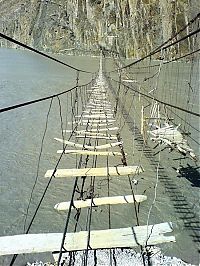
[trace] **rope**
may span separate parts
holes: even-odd
[[[123,86],[128,88],[133,91],[134,91],[139,94],[145,97],[149,98],[158,102],[167,106],[169,106],[175,109],[181,110],[181,111],[191,114],[195,116],[200,117],[200,114],[195,112],[193,112],[189,110],[176,106],[166,102],[162,101],[157,98],[151,96],[143,93],[141,92],[137,92],[139,91],[135,89],[126,85],[123,83],[121,84],[125,85]],[[109,77],[109,78],[118,83],[119,82],[113,79],[114,78]]]
[[[39,168],[42,154],[43,150],[43,146],[47,130],[49,116],[53,101],[53,97],[50,102],[50,104],[47,115],[46,120],[46,122],[44,131],[41,143],[41,145],[38,161],[36,175],[35,181],[32,189],[28,205],[26,212],[25,220],[24,225],[24,233],[26,230],[25,231],[26,226],[26,223],[29,211],[30,205],[32,200],[33,192],[35,188],[38,178],[39,174]]]
[[[67,145],[66,143],[65,148],[61,154],[58,160],[51,176],[44,190],[41,198],[37,206],[33,216],[27,229],[25,233],[26,234],[28,234],[33,223],[37,214],[42,203],[47,191],[54,176],[57,170],[57,168],[61,160],[65,150],[67,146]],[[18,255],[19,254],[14,254],[12,258],[11,262],[9,266],[12,266],[14,263]],[[69,138],[69,141],[71,137],[73,133],[73,132],[72,132]],[[74,132],[76,129],[75,127]]]
[[[78,185],[78,177],[76,177],[74,184],[73,190],[72,192],[70,204],[68,213],[66,221],[64,230],[62,239],[61,246],[59,253],[58,263],[57,265],[59,266],[62,256],[62,251],[64,244],[65,239],[68,228],[68,226],[70,218],[72,207],[74,206],[73,201],[74,203],[74,198],[76,191],[77,193],[76,189]],[[76,218],[75,231],[77,226],[78,220],[80,216],[80,212],[78,210],[78,216],[77,214]],[[83,179],[83,181],[80,193],[82,194],[83,197],[84,185],[85,179]],[[82,163],[82,158],[83,156],[81,154],[79,161],[78,168],[80,168]],[[86,126],[86,131],[89,125],[89,119]],[[85,145],[86,137],[84,139],[83,146]],[[78,124],[77,122],[76,127],[77,129]],[[75,104],[76,100],[76,98],[74,102]],[[83,113],[82,113],[81,117],[82,117]],[[86,157],[86,161],[87,163],[87,159]],[[81,120],[81,118],[79,119]],[[75,129],[74,130],[75,132]],[[85,166],[86,168],[86,165]]]
[[[5,39],[20,46],[25,48],[33,52],[49,59],[63,65],[68,67],[74,70],[79,71],[85,73],[93,73],[88,71],[87,71],[76,68],[57,59],[44,53],[29,46],[10,37],[2,33],[0,33],[0,37]]]
[[[0,113],[6,112],[8,111],[22,107],[36,103],[48,100],[49,99],[54,98],[69,92],[74,90],[78,87],[76,86],[72,88],[62,92],[55,94],[45,97],[34,100],[33,100],[19,104],[10,106],[8,107],[2,108],[0,109]],[[79,88],[83,88],[81,87],[85,85],[86,84],[79,86]],[[91,80],[88,84],[89,84],[93,81]]]
[[[62,109],[61,102],[59,96],[57,96],[58,101],[59,105],[59,110],[60,120],[61,132],[63,143],[63,151],[65,146],[64,143],[64,131],[63,124]]]
[[[178,60],[194,54],[198,52],[200,52],[200,48],[196,50],[181,56],[165,62],[163,62],[163,65],[168,64],[172,62],[178,61]],[[156,67],[160,66],[160,64],[156,64],[154,65],[145,66],[141,67],[138,67],[138,69],[143,69]]]
[[[155,51],[161,48],[166,44],[171,41],[182,32],[188,27],[192,24],[199,18],[200,18],[200,13],[198,13],[195,17],[190,20],[184,27],[177,32],[171,37],[162,44],[155,49],[154,51]]]
[[[112,73],[118,71],[132,66],[142,61],[147,58],[151,57],[152,55],[157,54],[157,53],[163,51],[161,50],[165,50],[174,45],[182,41],[183,41],[188,38],[200,32],[200,28],[190,33],[178,40],[177,40],[170,44],[166,46],[162,47],[157,50],[155,50],[151,52],[145,56],[125,66],[109,72],[107,73]]]

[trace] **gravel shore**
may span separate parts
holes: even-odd
[[[194,264],[190,264],[185,262],[178,258],[174,257],[164,256],[161,252],[159,248],[155,247],[154,247],[149,250],[150,257],[149,255],[149,261],[146,256],[145,259],[145,265],[158,266],[195,266]],[[112,254],[113,260],[113,264],[115,259],[115,264],[113,265],[124,266],[144,266],[144,264],[140,253],[138,253],[131,249],[116,249],[115,252],[114,257]],[[97,250],[96,253],[96,265],[99,266],[105,266],[110,265],[110,251],[108,250]],[[44,263],[40,261],[35,261],[37,262],[30,263],[28,262],[26,266],[54,266],[58,264],[50,263]],[[82,264],[83,252],[77,252],[75,256],[75,266],[81,266]],[[87,265],[90,266],[94,266],[94,255],[93,251],[89,251],[88,254],[88,260]],[[69,257],[66,257],[64,266],[69,266]]]

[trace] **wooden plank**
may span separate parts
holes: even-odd
[[[123,81],[124,82],[135,83],[139,82],[137,80],[125,79],[121,81]]]
[[[64,153],[67,154],[76,154],[89,155],[93,155],[108,156],[120,156],[123,155],[119,152],[115,152],[103,151],[96,151],[80,150],[65,150]],[[59,154],[63,153],[63,150],[58,150],[57,153]],[[125,155],[127,155],[126,152]]]
[[[93,119],[105,119],[108,118],[106,119],[113,118],[113,114],[88,114],[90,115],[85,115],[81,116],[84,118]]]
[[[113,138],[111,137],[116,138],[116,135],[112,135],[103,133],[95,132],[85,131],[84,133],[83,131],[80,133],[76,133],[79,134],[84,134],[84,136],[87,135],[85,136],[89,135],[94,136],[99,136]]]
[[[96,119],[100,119],[113,118],[113,114],[101,113],[103,112],[97,113],[89,113],[89,112],[86,114],[74,116],[77,118],[83,118]]]
[[[90,100],[89,103],[91,104],[98,105],[96,106],[100,105],[109,106],[110,108],[111,105],[112,104],[107,101],[98,99],[93,99],[95,100]]]
[[[106,108],[110,109],[111,107],[111,105],[107,106],[103,104],[95,104],[90,102],[86,105],[89,106],[90,106],[94,108]]]
[[[111,205],[123,204],[134,203],[133,195],[127,195],[123,196],[116,196],[110,197],[94,198],[93,200],[89,199],[83,200],[74,201],[73,204],[73,208],[83,208],[90,207],[92,202],[92,206]],[[62,202],[55,205],[54,208],[55,209],[58,211],[64,211],[69,209],[71,201],[67,202]],[[147,196],[143,195],[135,195],[135,201],[138,203],[142,202],[146,200],[147,200]]]
[[[108,123],[106,122],[111,123],[117,121],[114,119],[108,119],[110,118],[106,119],[98,119],[90,118],[92,119],[87,118],[89,119],[84,119],[80,120],[80,123],[89,123],[87,122],[92,123]]]
[[[90,97],[90,100],[94,100],[92,101],[97,100],[103,101],[101,100],[105,101],[108,99],[104,96],[100,96],[96,95],[94,97]]]
[[[91,105],[97,107],[106,107],[110,108],[111,106],[111,104],[98,103],[90,102],[88,103]]]
[[[91,110],[87,111],[87,110],[82,112],[85,112],[83,113],[91,114],[95,114],[99,115],[103,114],[108,115],[114,115],[112,111],[112,113],[110,113],[106,111],[99,111]]]
[[[114,127],[112,128],[107,128],[97,129],[99,130],[95,129],[89,129],[86,131],[87,130],[83,130],[75,131],[75,133],[80,134],[84,133],[88,133],[95,132],[94,134],[96,134],[100,132],[115,131],[119,129],[118,127]],[[63,132],[72,133],[72,130],[63,130]]]
[[[98,107],[98,108],[88,104],[87,107],[88,108],[93,109],[91,110],[102,111],[115,111],[113,109],[109,108],[102,107]]]
[[[112,123],[108,122],[110,123],[97,124],[99,123],[95,124],[93,123],[85,124],[82,125],[88,125],[92,127],[93,128],[106,127],[112,126],[114,124]]]
[[[55,140],[68,145],[69,146],[80,148],[91,150],[96,150],[107,149],[113,147],[118,146],[123,144],[123,142],[119,142],[104,144],[105,145],[94,146],[84,145],[77,143],[72,142],[65,140],[57,138],[54,138]]]
[[[94,123],[90,122],[77,122],[79,123],[75,122],[68,122],[68,124],[76,124],[86,126],[86,125],[94,127],[104,127],[102,126],[106,127],[104,126],[110,126],[114,124],[111,122],[103,123],[99,122],[101,123],[97,123],[93,122]]]
[[[119,166],[115,167],[111,167],[93,168],[73,169],[57,169],[54,175],[55,178],[60,177],[68,177],[87,176],[102,176],[100,177],[107,176],[123,176],[139,174],[139,173],[143,172],[143,169],[139,166],[123,166],[117,167]],[[54,171],[55,170],[47,170],[45,177],[51,177]]]
[[[94,97],[96,98],[92,99],[94,103],[101,103],[110,104],[111,106],[111,102],[107,100],[98,99],[98,97]]]
[[[91,249],[114,248],[132,247],[141,246],[146,246],[146,240],[148,245],[155,245],[160,244],[166,242],[175,242],[175,236],[166,236],[163,234],[172,232],[172,223],[162,223],[146,226],[136,226],[132,227],[124,228],[101,230],[97,230],[91,231],[90,236],[90,245]],[[63,233],[47,233],[45,234],[26,234],[10,236],[6,236],[0,237],[0,255],[22,254],[31,253],[39,253],[46,252],[59,251],[63,237]],[[66,251],[70,251],[87,250],[88,231],[80,231],[82,232],[71,233],[67,233],[65,238],[64,247]]]
[[[117,140],[118,139],[115,135],[114,137],[108,136],[99,136],[95,135],[97,136],[91,135],[77,135],[74,137],[79,138],[83,138],[98,139],[113,140]]]

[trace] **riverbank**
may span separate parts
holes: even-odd
[[[158,266],[196,266],[193,264],[187,263],[178,258],[174,257],[164,256],[166,255],[162,254],[159,248],[155,247],[156,248],[151,248],[151,256],[149,261],[149,265],[146,257],[145,265]],[[144,264],[142,260],[141,254],[134,251],[135,250],[127,249],[117,249],[115,252],[115,265],[126,266],[133,266],[131,265],[140,266],[144,266]],[[96,263],[98,263],[94,265],[101,266],[105,266],[110,264],[110,250],[98,250],[96,253]],[[32,263],[27,262],[26,266],[55,266],[58,264],[49,262],[44,263],[41,261],[37,261]],[[79,266],[82,265],[82,258],[83,252],[77,252],[75,256],[75,266]],[[87,266],[93,266],[94,264],[94,254],[92,250],[90,253],[89,251],[88,262]],[[69,266],[69,258],[68,258],[63,266]],[[113,263],[114,261],[112,257]]]

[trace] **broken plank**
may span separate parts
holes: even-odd
[[[139,203],[145,201],[147,198],[147,196],[143,195],[135,195],[135,199],[134,201],[133,195],[123,195],[125,196],[120,196],[106,197],[89,199],[83,200],[73,201],[73,208],[83,208],[90,207],[92,203],[93,208],[94,207],[96,206],[107,205],[126,204],[135,202]],[[67,202],[62,202],[55,205],[54,208],[55,209],[59,211],[64,211],[69,209],[70,207],[71,201]]]
[[[102,176],[100,177],[107,176],[123,176],[139,174],[139,173],[143,172],[143,169],[139,166],[119,166],[121,167],[115,166],[117,167],[110,167],[94,168],[74,169],[57,169],[55,173],[54,172],[54,170],[47,170],[45,177],[51,177],[53,173],[55,178],[60,177],[68,177],[87,176]]]
[[[80,150],[65,150],[64,153],[67,154],[76,154],[89,155],[93,155],[108,156],[120,156],[123,155],[119,152],[115,152],[101,151],[96,151]],[[56,152],[60,154],[63,153],[63,150],[59,150]],[[125,155],[127,155],[126,152]]]
[[[106,111],[99,111],[91,110],[89,111],[82,111],[85,113],[95,115],[112,115],[112,116],[115,114],[111,113],[110,113]]]
[[[103,133],[95,132],[85,131],[84,133],[83,131],[79,133],[77,132],[75,133],[80,134],[84,134],[85,137],[85,135],[98,136],[107,137],[112,138],[116,138],[116,135],[112,135]]]
[[[123,228],[90,231],[90,240],[89,245],[91,249],[121,248],[126,247],[146,246],[146,240],[148,245],[154,245],[163,243],[168,242],[175,242],[175,236],[166,236],[163,234],[172,232],[172,223],[162,223],[160,224],[138,226]],[[6,236],[0,237],[0,255],[22,254],[31,253],[39,253],[46,252],[59,251],[63,236],[63,233],[47,233],[45,234],[26,234],[10,236]],[[64,246],[63,246],[66,251],[71,251],[86,250],[88,246],[88,231],[80,231],[82,232],[71,233],[67,233],[65,237]]]
[[[93,123],[101,123],[114,122],[117,120],[113,119],[109,119],[111,118],[105,119],[98,119],[90,118],[92,119],[87,118],[89,119],[81,119],[80,122],[83,123],[88,123],[86,122]]]
[[[95,119],[100,119],[113,118],[113,114],[107,114],[100,112],[102,113],[97,114],[96,112],[95,114],[93,113],[80,115],[74,116],[77,118],[82,118],[80,117],[84,118]]]
[[[83,138],[98,139],[113,140],[117,140],[118,139],[115,135],[114,137],[108,136],[99,136],[95,135],[97,136],[91,135],[77,135],[74,137],[79,138]]]
[[[106,149],[117,146],[124,144],[121,142],[110,143],[97,146],[81,145],[83,144],[76,143],[61,139],[57,138],[53,138],[56,140],[60,142],[73,147],[82,148],[90,150],[97,150]]]
[[[97,129],[99,130],[95,129],[89,129],[86,131],[87,130],[82,130],[76,131],[74,132],[79,134],[80,133],[90,132],[88,133],[93,132],[97,132],[95,133],[101,132],[114,131],[120,129],[117,127],[113,127],[111,128],[107,128]],[[62,130],[65,132],[72,133],[72,130]]]
[[[87,114],[89,115],[85,115],[81,116],[84,118],[95,119],[104,119],[109,118],[107,119],[112,118],[113,118],[113,114]]]
[[[111,126],[114,124],[112,122],[102,123],[101,122],[99,123],[85,122],[80,122],[76,123],[78,122],[73,122],[73,124],[76,124],[85,126],[100,127]],[[68,122],[68,124],[72,124],[72,122]]]

